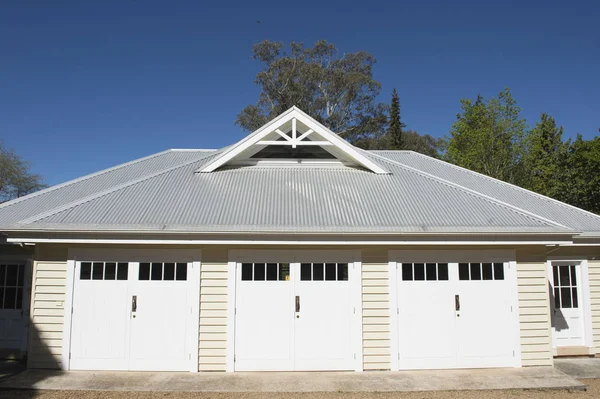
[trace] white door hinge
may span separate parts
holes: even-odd
[[[397,308],[397,314],[399,314],[399,308]]]
[[[354,353],[353,356],[354,356],[354,360],[356,360],[356,353]]]

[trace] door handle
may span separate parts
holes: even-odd
[[[137,310],[137,295],[133,295],[135,296],[132,296],[132,312],[136,312]]]
[[[455,311],[460,311],[460,300],[459,295],[455,295]]]
[[[297,313],[300,312],[300,298],[301,297],[297,296],[295,298],[295,310]]]

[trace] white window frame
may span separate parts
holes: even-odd
[[[518,295],[516,264],[516,252],[512,250],[467,250],[451,249],[447,250],[388,250],[388,271],[390,299],[390,333],[391,371],[400,371],[399,358],[399,336],[398,291],[397,287],[398,271],[398,265],[402,263],[446,263],[450,266],[465,262],[507,262],[508,266],[504,276],[510,286],[511,305],[513,310],[513,332],[514,356],[513,367],[518,368],[522,366],[521,361],[520,325],[519,320]]]
[[[581,277],[580,286],[578,288],[581,292],[582,302],[581,307],[583,311],[584,335],[584,345],[594,351],[593,331],[591,305],[591,298],[588,269],[588,259],[585,257],[564,257],[558,256],[556,257],[548,257],[546,263],[548,285],[553,279],[553,263],[570,263],[579,265]],[[551,328],[552,338],[551,336],[553,353],[555,356],[557,348],[552,327]],[[554,302],[550,300],[550,291],[548,300],[550,303],[550,318],[553,318]]]
[[[265,249],[255,250],[247,250],[229,250],[228,259],[228,295],[226,361],[226,372],[234,372],[235,339],[236,273],[237,264],[245,262],[264,262],[271,261],[295,263],[306,262],[346,262],[355,267],[349,267],[349,280],[351,281],[352,299],[351,305],[355,307],[352,323],[351,336],[355,356],[354,363],[354,371],[363,372],[363,350],[362,339],[363,335],[362,316],[362,273],[361,250],[269,250]]]
[[[61,355],[61,369],[70,370],[71,333],[72,323],[73,298],[76,264],[82,261],[124,261],[137,264],[146,261],[164,261],[192,263],[192,272],[188,274],[188,281],[192,282],[190,286],[191,290],[190,295],[192,307],[190,318],[197,321],[191,326],[188,343],[191,353],[189,372],[199,372],[199,334],[200,290],[201,262],[201,251],[193,249],[117,249],[69,248],[68,252],[67,269],[66,299],[64,310],[63,335],[63,343]]]

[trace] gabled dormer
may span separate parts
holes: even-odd
[[[360,150],[348,143],[333,132],[296,107],[292,107],[288,110],[232,146],[228,148],[211,162],[196,172],[206,173],[212,172],[222,167],[228,166],[255,165],[267,167],[272,166],[340,167],[360,167],[378,174],[384,174],[388,172],[362,154]]]

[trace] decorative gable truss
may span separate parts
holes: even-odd
[[[299,165],[326,167],[361,167],[378,174],[389,173],[364,155],[360,151],[327,128],[296,107],[292,107],[239,142],[231,146],[211,162],[196,171],[207,173],[228,165]]]

